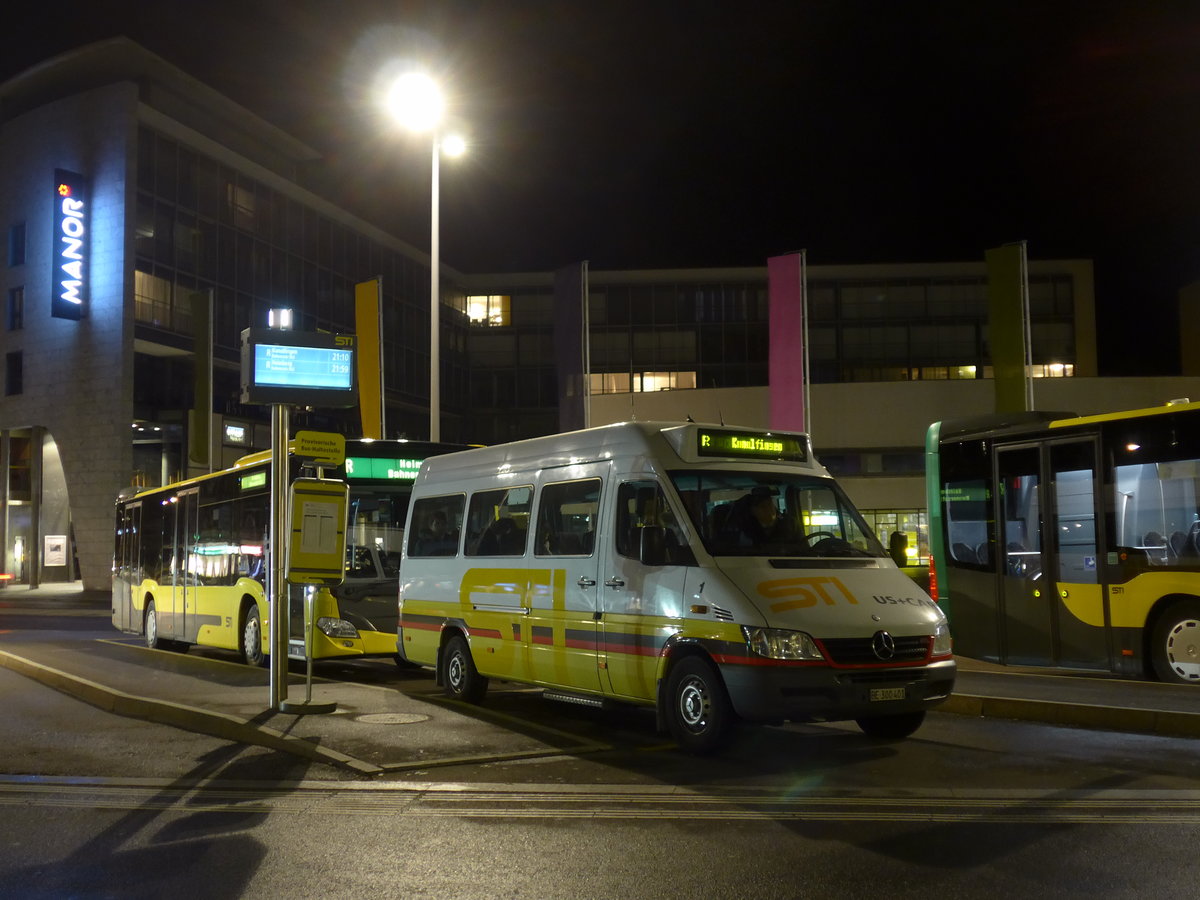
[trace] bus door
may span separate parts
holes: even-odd
[[[1095,442],[1089,439],[996,448],[997,519],[1000,578],[998,612],[1000,618],[1003,662],[1017,665],[1063,665],[1107,669],[1109,664],[1103,595],[1098,573]]]
[[[666,639],[676,631],[665,620],[681,619],[688,564],[695,565],[694,555],[661,486],[655,480],[638,478],[618,484],[614,509],[607,514],[613,525],[610,538],[604,540],[601,558],[601,664],[607,676],[605,687],[616,696],[644,699],[654,699],[659,656]],[[640,561],[641,530],[649,525],[664,528],[667,565],[647,566]]]
[[[594,691],[601,689],[598,659],[598,595],[599,565],[596,539],[602,488],[611,466],[609,462],[565,467],[564,480],[544,483],[539,494],[534,551],[539,565],[549,563],[550,593],[536,592],[530,603],[525,632],[531,676],[539,682]]]
[[[118,508],[119,542],[116,552],[117,577],[114,583],[114,627],[124,631],[136,630],[133,620],[134,596],[142,581],[140,560],[141,556],[141,525],[142,503],[138,501]]]
[[[1037,444],[1011,447],[997,446],[995,456],[998,513],[996,550],[1000,562],[997,611],[1001,628],[1001,661],[1018,665],[1051,665],[1053,658],[1052,625],[1052,579],[1047,577],[1043,553],[1044,533],[1042,510],[1043,490],[1041,472],[1040,448]]]
[[[1093,438],[1049,443],[1045,449],[1050,479],[1052,545],[1048,548],[1055,601],[1055,661],[1058,665],[1106,670],[1110,669],[1110,655],[1106,593],[1099,577],[1101,552],[1098,536],[1103,513],[1098,504],[1097,448]]]
[[[197,537],[199,530],[199,488],[195,487],[179,493],[174,504],[174,576],[168,633],[171,638],[177,640],[189,640],[188,627],[197,610],[197,589],[199,582],[196,572],[198,559],[195,555]]]

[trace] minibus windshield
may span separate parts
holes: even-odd
[[[836,483],[830,479],[768,471],[689,470],[670,472],[670,477],[707,551],[714,556],[834,557],[885,557],[883,548]]]

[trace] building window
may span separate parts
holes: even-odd
[[[13,351],[6,354],[5,396],[11,396],[23,394],[23,351]]]
[[[7,330],[12,331],[23,330],[24,318],[24,290],[21,286],[10,289],[8,293],[7,316]]]
[[[172,283],[165,279],[140,270],[135,270],[135,320],[166,328],[171,328]]]
[[[26,224],[22,222],[11,226],[9,237],[9,266],[24,265],[26,248]]]
[[[466,297],[467,313],[471,324],[482,324],[490,326],[506,326],[511,324],[511,310],[510,297],[506,295],[476,295]]]

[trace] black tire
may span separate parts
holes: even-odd
[[[239,642],[242,659],[248,666],[261,667],[266,665],[267,657],[262,648],[262,629],[260,615],[256,604],[251,604],[247,610],[240,634]]]
[[[671,734],[681,749],[692,754],[703,755],[715,752],[725,746],[733,736],[736,717],[725,686],[717,671],[710,663],[698,657],[687,657],[677,663],[671,670],[666,687],[666,720]]]
[[[156,605],[152,599],[147,604],[144,614],[144,634],[146,646],[151,649],[164,650],[168,648],[168,642],[159,636]]]
[[[863,733],[873,738],[889,740],[897,740],[906,738],[914,733],[923,723],[926,713],[921,711],[907,713],[864,717],[856,719],[856,723]]]
[[[1200,600],[1187,600],[1173,604],[1155,622],[1151,636],[1151,660],[1156,677],[1163,682],[1194,685],[1200,684]]]
[[[451,698],[474,704],[480,703],[486,693],[489,683],[487,677],[480,676],[475,665],[466,639],[460,635],[456,635],[448,641],[441,654],[441,681],[445,694]]]

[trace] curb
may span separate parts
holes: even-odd
[[[937,707],[937,711],[966,716],[1013,719],[1049,724],[1176,737],[1200,737],[1200,714],[1147,709],[1104,707],[1058,701],[1048,701],[1000,697],[989,697],[955,693]]]
[[[172,726],[233,742],[260,746],[349,770],[361,775],[376,776],[384,772],[383,768],[299,738],[287,735],[275,729],[233,716],[176,703],[131,695],[0,650],[1,666],[110,713]]]

